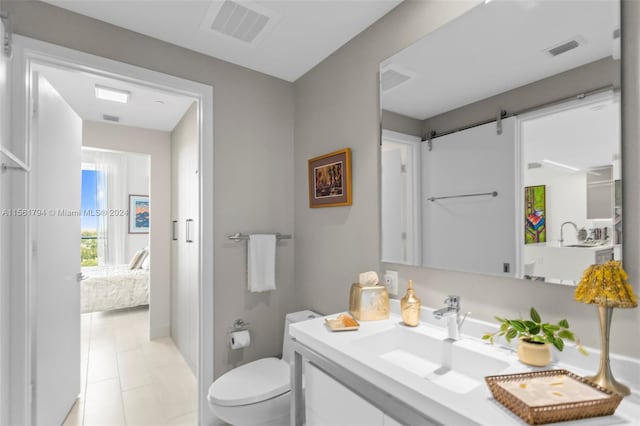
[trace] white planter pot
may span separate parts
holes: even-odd
[[[534,366],[546,366],[552,361],[551,352],[551,345],[548,343],[533,343],[520,339],[519,342],[517,352],[519,360],[526,364]]]

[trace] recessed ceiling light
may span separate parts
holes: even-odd
[[[127,103],[130,95],[130,91],[120,90],[98,85],[95,85],[95,95],[97,99],[112,101],[122,103]]]
[[[565,168],[574,171],[578,171],[581,169],[572,166],[561,163],[546,159],[541,160],[545,163],[559,167]]]

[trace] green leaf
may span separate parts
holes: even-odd
[[[526,332],[526,328],[524,323],[522,321],[518,320],[508,320],[508,322],[513,328],[519,332]]]
[[[536,323],[541,323],[541,319],[540,316],[533,306],[532,308],[531,306],[530,313],[531,319]]]
[[[542,343],[546,343],[548,341],[542,336],[531,336],[529,339],[530,341]]]
[[[500,328],[501,331],[505,331],[509,328],[509,324],[505,322],[505,323],[502,324]]]
[[[538,334],[540,331],[540,325],[535,323],[532,321],[527,320],[525,321],[524,322],[524,326],[525,325],[529,334],[534,335]]]
[[[581,354],[585,356],[589,355],[588,351],[581,345],[578,345],[578,349]]]
[[[563,351],[564,347],[564,343],[562,339],[558,338],[553,340],[553,344],[559,351]]]
[[[554,333],[551,331],[544,329],[543,332],[546,338],[546,342],[547,340],[549,343],[553,342],[554,338]]]
[[[561,327],[565,328],[569,328],[569,324],[567,320],[565,319],[563,319],[557,324]]]
[[[482,340],[489,340],[492,336],[492,334],[491,333],[487,333],[482,336]]]
[[[550,324],[543,324],[542,326],[546,333],[548,331],[553,333],[554,332],[558,331],[561,327],[556,325]]]
[[[567,330],[563,330],[558,333],[558,337],[565,339],[567,339],[571,341],[575,341],[575,337],[574,335],[571,331]]]
[[[501,323],[505,323],[507,320],[503,318],[496,316],[493,317],[497,320],[497,321]]]
[[[508,342],[512,342],[510,341],[518,335],[518,334],[517,330],[512,328],[511,330],[510,328],[505,337],[507,341]]]

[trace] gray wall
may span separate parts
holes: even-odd
[[[401,296],[409,278],[414,279],[417,292],[427,306],[440,306],[447,294],[461,294],[464,308],[473,312],[474,317],[493,322],[493,315],[511,315],[526,314],[530,306],[535,305],[543,315],[551,320],[567,317],[586,344],[599,347],[596,308],[574,302],[571,288],[518,280],[436,270],[379,264],[378,132],[379,122],[377,79],[379,62],[407,46],[417,39],[457,16],[479,2],[408,1],[399,6],[295,82],[295,166],[296,187],[295,198],[296,261],[295,277],[299,287],[297,304],[324,312],[336,312],[347,308],[349,287],[360,271],[390,267],[399,271]],[[625,61],[623,102],[626,109],[624,128],[625,265],[636,288],[639,279],[638,220],[640,204],[638,193],[638,105],[638,3],[625,0],[623,44]],[[353,182],[353,206],[323,209],[309,209],[306,202],[306,159],[347,146],[352,148]],[[637,338],[640,310],[618,309],[615,313],[611,337],[612,351],[637,356],[640,352],[640,342]]]
[[[621,75],[620,62],[608,57],[523,86],[424,120],[423,132],[428,133],[433,130],[439,133],[486,120],[494,119],[498,111],[505,110],[509,113],[515,113],[549,103],[558,101],[569,97],[610,86],[619,88]]]
[[[382,110],[381,115],[381,125],[383,129],[391,130],[397,132],[420,137],[424,134],[422,129],[423,121],[419,120],[390,111]]]
[[[108,58],[210,85],[214,87],[214,233],[215,355],[214,371],[217,376],[237,364],[281,352],[284,315],[294,305],[293,242],[279,244],[277,254],[278,291],[258,295],[248,294],[246,290],[246,244],[228,241],[225,236],[232,233],[257,231],[291,233],[293,229],[293,99],[293,84],[111,25],[57,8],[41,2],[15,0],[3,1],[2,8],[12,14],[13,24],[16,33]],[[252,323],[252,345],[243,351],[231,353],[227,345],[226,333],[233,320],[239,316]]]

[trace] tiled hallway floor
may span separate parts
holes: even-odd
[[[148,308],[135,308],[130,309],[100,313],[83,314],[81,322],[82,344],[82,354],[81,395],[66,420],[63,426],[125,426],[143,426],[178,425],[193,426],[197,424],[197,390],[196,379],[170,337],[148,341]]]

